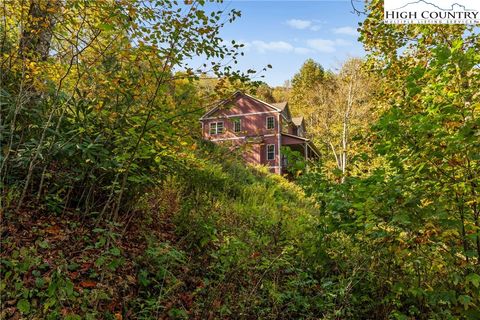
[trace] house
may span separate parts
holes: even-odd
[[[288,162],[287,158],[282,152],[284,146],[299,152],[306,159],[319,158],[319,153],[311,141],[306,138],[306,132],[303,117],[292,117],[287,102],[277,103],[267,103],[243,92],[237,91],[228,99],[222,101],[200,118],[202,125],[202,134],[204,139],[217,143],[228,143],[235,147],[242,147],[243,158],[250,163],[268,166],[271,172],[282,174],[287,172]]]

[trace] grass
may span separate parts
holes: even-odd
[[[15,214],[6,211],[2,225],[1,284],[2,318],[83,319],[188,319],[255,318],[273,319],[300,316],[312,308],[313,279],[303,271],[308,264],[303,254],[305,239],[314,237],[317,209],[315,203],[306,197],[300,188],[282,177],[268,173],[265,168],[251,168],[211,145],[197,151],[188,164],[175,174],[167,177],[145,195],[135,211],[114,223],[97,217],[73,211],[53,212],[31,208]]]

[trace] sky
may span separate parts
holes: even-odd
[[[349,57],[362,57],[365,53],[362,46],[358,41],[358,23],[364,18],[354,13],[351,5],[350,0],[335,0],[327,1],[323,0],[297,1],[273,0],[268,1],[226,0],[221,4],[216,4],[219,8],[228,9],[237,9],[242,12],[242,16],[231,24],[227,24],[221,32],[221,36],[228,42],[234,40],[245,45],[244,51],[245,55],[239,58],[238,69],[244,71],[248,69],[261,70],[270,63],[273,68],[261,74],[265,77],[255,79],[264,81],[271,86],[283,85],[286,80],[290,80],[307,58],[312,58],[326,69],[334,70],[338,69],[342,62]]]

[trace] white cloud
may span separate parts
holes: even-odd
[[[246,51],[254,50],[259,53],[264,54],[268,52],[287,53],[303,54],[307,54],[313,52],[313,50],[309,48],[301,47],[296,47],[288,42],[282,41],[269,41],[255,40],[253,41],[244,43],[244,47]]]
[[[311,40],[307,40],[307,44],[312,48],[318,51],[327,53],[331,53],[336,51],[335,46],[335,42],[331,40],[321,39],[309,39]]]
[[[320,22],[317,20],[309,20],[295,19],[291,19],[286,21],[287,25],[293,28],[302,30],[307,29],[314,31],[317,31],[321,29],[320,25],[318,24],[314,24],[314,22]]]
[[[259,52],[262,53],[266,53],[267,51],[282,52],[290,52],[294,50],[294,48],[290,43],[282,41],[275,41],[267,42],[259,40],[254,40],[256,41],[252,41],[249,45],[254,48]]]
[[[295,19],[294,19],[287,20],[286,24],[293,28],[298,29],[304,29],[308,28],[312,25],[312,21],[307,20]]]
[[[347,46],[351,45],[351,43],[342,39],[328,40],[330,39],[311,39],[307,40],[307,45],[311,48],[317,51],[325,53],[332,53],[336,51],[336,47],[341,46]]]
[[[336,39],[335,42],[336,45],[339,46],[350,46],[352,43],[342,39]]]
[[[353,36],[357,36],[358,34],[357,30],[355,28],[347,26],[343,27],[341,27],[333,29],[333,32],[336,34],[340,34]]]
[[[352,46],[351,42],[339,38],[335,39],[327,39],[315,38],[313,39],[309,39],[305,41],[300,41],[305,44],[297,46],[285,41],[272,41],[254,40],[250,42],[244,42],[244,51],[255,51],[261,54],[272,53],[289,53],[302,55],[311,54],[316,52],[327,53],[331,53],[336,52],[339,47],[345,47]]]

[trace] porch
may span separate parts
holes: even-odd
[[[290,150],[294,152],[293,155],[301,155],[302,159],[308,161],[312,160],[316,160],[320,158],[320,153],[313,143],[309,139],[285,133],[281,133],[281,146],[283,147],[287,146]],[[292,165],[289,161],[288,157],[284,153],[282,156],[282,171]]]

